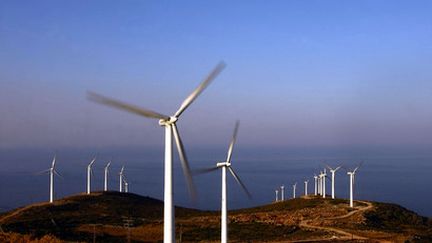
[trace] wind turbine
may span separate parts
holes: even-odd
[[[108,191],[108,179],[109,169],[111,162],[112,161],[108,162],[104,169],[104,191]]]
[[[278,199],[278,194],[279,190],[277,188],[275,191],[275,202],[278,202],[279,198]]]
[[[125,177],[123,181],[124,181],[124,192],[127,193],[129,192],[128,188],[129,190],[129,184],[126,179]]]
[[[305,180],[307,181],[304,181],[304,187],[305,191],[304,194],[306,197],[308,194],[308,184],[309,180]]]
[[[172,177],[173,173],[172,152],[172,136],[174,133],[174,136],[182,165],[184,174],[188,185],[189,192],[192,198],[195,198],[195,191],[188,162],[180,136],[177,128],[176,123],[180,116],[202,92],[217,76],[223,69],[226,65],[223,63],[219,63],[216,67],[202,83],[185,99],[178,110],[173,116],[169,116],[150,110],[142,108],[96,94],[89,92],[88,94],[88,98],[93,101],[143,116],[148,118],[159,119],[159,125],[165,127],[165,154],[164,177],[164,243],[171,243],[175,241],[175,223],[173,199],[173,182]]]
[[[125,191],[127,194],[129,190],[128,189],[128,185],[129,185],[127,181],[123,182],[125,183]]]
[[[284,185],[283,185],[279,188],[282,188],[280,189],[281,193],[281,201],[284,201]]]
[[[321,170],[318,175],[318,194],[321,195],[322,195],[322,176],[323,172]]]
[[[124,172],[124,166],[122,166],[121,171],[119,173],[119,192],[123,192],[123,188]]]
[[[318,185],[318,176],[314,174],[314,195],[316,196],[318,192],[317,190],[318,188],[317,189]]]
[[[353,205],[353,192],[354,194],[353,190],[355,178],[355,174],[358,169],[359,169],[362,164],[361,162],[353,171],[350,172],[349,170],[347,173],[350,177],[350,206],[352,209]]]
[[[53,159],[52,164],[50,168],[39,173],[43,174],[47,172],[49,172],[49,176],[50,180],[49,185],[49,195],[50,193],[49,199],[50,197],[49,202],[52,203],[53,203],[54,197],[54,174],[55,174],[60,177],[62,176],[57,172],[55,168],[56,160],[56,154]]]
[[[332,191],[332,199],[335,199],[335,174],[337,170],[341,168],[341,166],[339,166],[334,169],[333,170],[330,166],[326,165],[326,167],[330,170],[331,174]]]
[[[87,194],[90,194],[91,190],[91,175],[93,174],[92,170],[92,166],[94,163],[96,159],[96,157],[94,157],[87,167]]]
[[[326,169],[324,169],[324,171],[320,174],[322,186],[322,191],[321,189],[322,195],[323,196],[321,197],[326,198],[326,175],[327,177]]]
[[[296,187],[297,183],[296,181],[294,185],[293,183],[293,198],[296,198]]]
[[[227,193],[226,174],[227,168],[234,178],[248,196],[251,199],[251,195],[244,184],[240,179],[231,166],[231,161],[233,149],[236,141],[239,126],[239,122],[237,120],[235,127],[232,139],[230,144],[228,150],[226,161],[217,163],[216,166],[208,169],[200,170],[199,173],[211,172],[219,169],[220,167],[222,170],[222,184],[221,207],[221,243],[227,243],[228,239],[228,229],[227,220],[228,222],[227,213]]]

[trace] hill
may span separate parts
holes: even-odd
[[[334,200],[315,197],[307,197],[246,209],[229,211],[229,242],[319,242],[323,241],[342,242],[350,240],[361,242],[432,242],[432,227],[431,220],[397,205],[362,201],[357,201],[354,209],[349,208],[346,200],[338,199]],[[163,218],[163,201],[130,193],[108,192],[97,192],[90,195],[77,195],[57,200],[52,204],[46,203],[34,204],[8,212],[0,216],[1,229],[15,237],[19,234],[32,239],[47,237],[53,241],[57,240],[91,242],[124,242],[128,239],[139,242],[162,242]],[[218,242],[220,238],[220,219],[219,212],[175,207],[177,237],[183,242]]]

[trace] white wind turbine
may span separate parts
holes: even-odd
[[[318,176],[314,174],[314,195],[316,196],[318,193]]]
[[[327,175],[326,170],[325,168],[324,171],[320,174],[321,178],[322,188],[321,193],[322,191],[322,197],[325,198],[326,198],[326,179]]]
[[[232,168],[231,163],[231,159],[234,145],[236,141],[239,126],[239,122],[237,120],[235,127],[233,136],[230,144],[228,150],[226,161],[217,163],[216,166],[208,169],[199,170],[198,173],[204,173],[214,171],[220,168],[222,169],[222,184],[221,207],[221,243],[227,243],[228,239],[228,232],[227,203],[227,191],[226,174],[227,168],[234,178],[248,196],[251,199],[251,195],[246,187]]]
[[[275,191],[275,202],[278,202],[279,198],[278,199],[278,194],[279,190],[277,188]]]
[[[124,181],[125,193],[128,193],[129,192],[128,188],[129,184],[125,179]]]
[[[124,172],[124,167],[123,165],[119,173],[119,192],[123,192],[123,188]]]
[[[349,170],[347,173],[350,177],[350,207],[353,207],[353,194],[354,194],[353,190],[354,190],[355,176],[356,171],[359,169],[362,164],[361,162],[353,171],[350,172]]]
[[[305,180],[307,181],[304,181],[304,195],[307,196],[308,194],[308,184],[309,180]]]
[[[322,176],[323,172],[321,170],[318,175],[318,194],[321,195],[322,195]]]
[[[331,174],[332,191],[332,199],[335,199],[335,174],[337,170],[341,168],[341,166],[339,166],[334,169],[333,170],[330,166],[326,165],[326,167],[330,170]]]
[[[178,110],[173,116],[169,116],[156,112],[109,98],[90,92],[88,94],[88,98],[93,101],[120,109],[143,116],[148,118],[159,119],[159,125],[165,127],[165,153],[164,176],[164,243],[171,243],[175,241],[175,223],[173,199],[173,181],[172,177],[173,173],[172,152],[172,134],[174,136],[182,165],[184,174],[188,185],[189,193],[193,199],[195,196],[195,191],[189,165],[179,133],[177,128],[176,123],[180,116],[211,82],[223,69],[225,65],[224,63],[220,63],[216,67],[202,83],[185,99]]]
[[[112,161],[108,162],[104,169],[104,191],[108,191],[108,179],[109,169],[111,162]]]
[[[96,159],[96,157],[94,157],[87,167],[87,194],[90,194],[91,190],[91,175],[93,174],[92,170],[92,166],[94,163]]]
[[[294,185],[293,183],[293,198],[296,198],[296,189],[297,183],[296,181]]]
[[[50,180],[49,185],[49,202],[52,203],[54,199],[54,174],[55,174],[60,177],[62,176],[57,172],[55,168],[56,160],[56,154],[53,159],[52,164],[50,168],[39,173],[45,173],[49,172],[49,176]]]
[[[281,194],[281,201],[284,201],[284,186],[283,184],[280,188]]]

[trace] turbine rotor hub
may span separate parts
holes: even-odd
[[[166,126],[174,124],[178,119],[178,118],[174,116],[170,116],[172,117],[169,117],[169,119],[163,119],[159,120],[159,125],[162,126]]]

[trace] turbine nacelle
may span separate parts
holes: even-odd
[[[172,116],[167,119],[160,119],[159,121],[159,125],[162,126],[168,126],[176,123],[178,119],[178,117]]]
[[[220,168],[221,167],[225,167],[223,166],[230,167],[231,165],[231,163],[229,162],[218,162],[216,165],[216,167]]]

